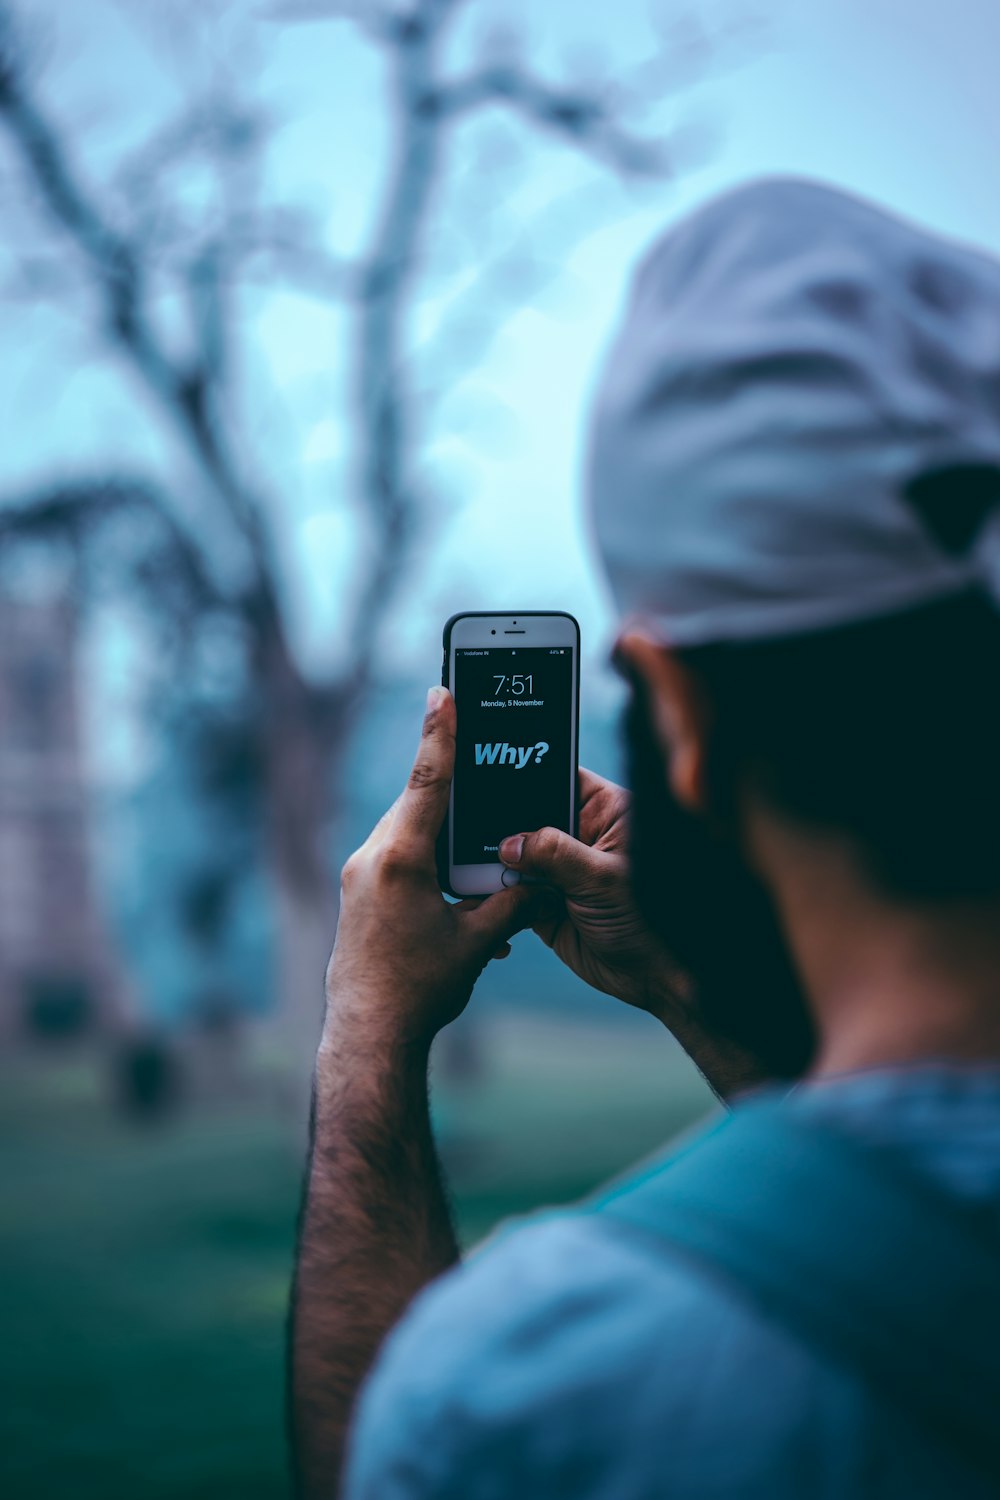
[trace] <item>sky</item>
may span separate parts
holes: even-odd
[[[602,355],[625,296],[631,267],[650,240],[684,210],[730,185],[773,171],[810,175],[863,193],[925,224],[992,250],[1000,250],[1000,196],[994,187],[1000,104],[995,84],[1000,12],[994,0],[760,0],[758,40],[733,46],[706,80],[653,111],[646,128],[669,131],[676,123],[711,129],[715,148],[676,180],[632,191],[574,150],[494,113],[454,138],[438,192],[425,281],[409,330],[415,371],[448,390],[425,414],[419,472],[435,501],[434,520],[381,649],[386,672],[418,676],[437,671],[441,621],[458,608],[563,608],[580,617],[588,659],[604,660],[615,621],[590,544],[582,500],[586,420]],[[253,293],[244,303],[245,370],[241,388],[258,462],[281,494],[286,513],[286,592],[296,645],[310,671],[337,665],[337,623],[365,546],[351,503],[351,432],[346,413],[350,313],[301,295]],[[381,58],[341,23],[278,25],[263,0],[234,7],[253,26],[232,26],[232,75],[250,77],[277,122],[267,158],[267,182],[278,199],[308,206],[329,249],[355,255],[371,231],[391,139]],[[81,310],[0,301],[0,496],[27,488],[38,475],[123,462],[170,466],[169,443],[125,374],[106,358]],[[70,127],[76,159],[95,182],[194,82],[187,73],[192,9],[178,0],[21,1],[38,45],[40,88],[52,114]],[[654,41],[653,8],[642,0],[469,1],[447,60],[458,71],[497,23],[518,34],[533,70],[547,77],[625,75]],[[475,292],[475,275],[510,243],[517,251],[507,299]],[[494,336],[465,359],[447,353],[454,317],[495,324]],[[519,306],[525,257],[547,264],[541,282]],[[0,157],[0,182],[10,194],[10,163]],[[724,15],[725,7],[701,4],[699,16]]]

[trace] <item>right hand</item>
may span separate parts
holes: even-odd
[[[533,929],[567,966],[589,985],[658,1016],[669,1025],[677,1025],[689,1003],[690,985],[640,919],[633,902],[628,873],[627,827],[631,796],[624,788],[587,770],[580,769],[579,840],[552,827],[504,839],[499,851],[504,863],[555,888],[564,899],[553,915],[537,923]]]
[[[580,797],[579,840],[551,827],[503,840],[499,853],[505,863],[554,887],[563,899],[556,911],[533,924],[534,931],[585,982],[657,1017],[681,1043],[717,1094],[724,1100],[746,1087],[769,1080],[770,1071],[763,1061],[740,1045],[706,1030],[700,1017],[693,983],[644,925],[633,902],[626,851],[630,797],[625,789],[582,768],[579,774]]]

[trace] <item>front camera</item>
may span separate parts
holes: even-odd
[[[491,635],[495,635],[496,634],[496,630],[495,629],[491,629]]]

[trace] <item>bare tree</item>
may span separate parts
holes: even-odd
[[[369,244],[358,260],[345,264],[330,256],[294,215],[261,207],[248,184],[268,126],[261,110],[224,92],[197,100],[157,129],[113,181],[93,181],[80,164],[69,126],[43,105],[21,19],[0,0],[0,120],[36,220],[48,228],[47,249],[20,257],[19,269],[28,288],[73,298],[90,316],[107,355],[130,372],[196,483],[166,485],[148,472],[100,474],[7,497],[0,511],[0,539],[29,535],[69,544],[81,555],[109,521],[130,518],[129,586],[188,635],[206,621],[228,620],[246,646],[253,706],[246,732],[262,782],[267,844],[280,920],[280,994],[286,1024],[304,1055],[315,1035],[335,901],[329,861],[329,829],[342,795],[341,774],[349,733],[373,687],[377,630],[398,597],[426,505],[415,475],[419,441],[407,324],[447,142],[476,113],[499,108],[630,178],[672,174],[671,141],[635,134],[625,126],[630,96],[546,83],[506,49],[456,77],[443,64],[444,44],[463,0],[274,5],[273,25],[328,18],[353,22],[384,59],[391,95],[392,143]],[[348,645],[342,670],[326,681],[307,678],[290,647],[279,555],[283,504],[242,456],[251,450],[235,426],[240,334],[235,301],[243,279],[262,271],[273,278],[308,284],[315,294],[348,302],[351,310],[352,436],[356,445],[358,506],[377,545],[338,634]],[[178,159],[209,160],[223,191],[203,222],[174,231],[165,181]],[[155,306],[166,279],[185,307],[192,336],[184,353],[164,334]]]

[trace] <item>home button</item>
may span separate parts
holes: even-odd
[[[519,884],[521,877],[519,872],[515,870],[505,868],[501,875],[501,884],[505,887],[512,887]]]

